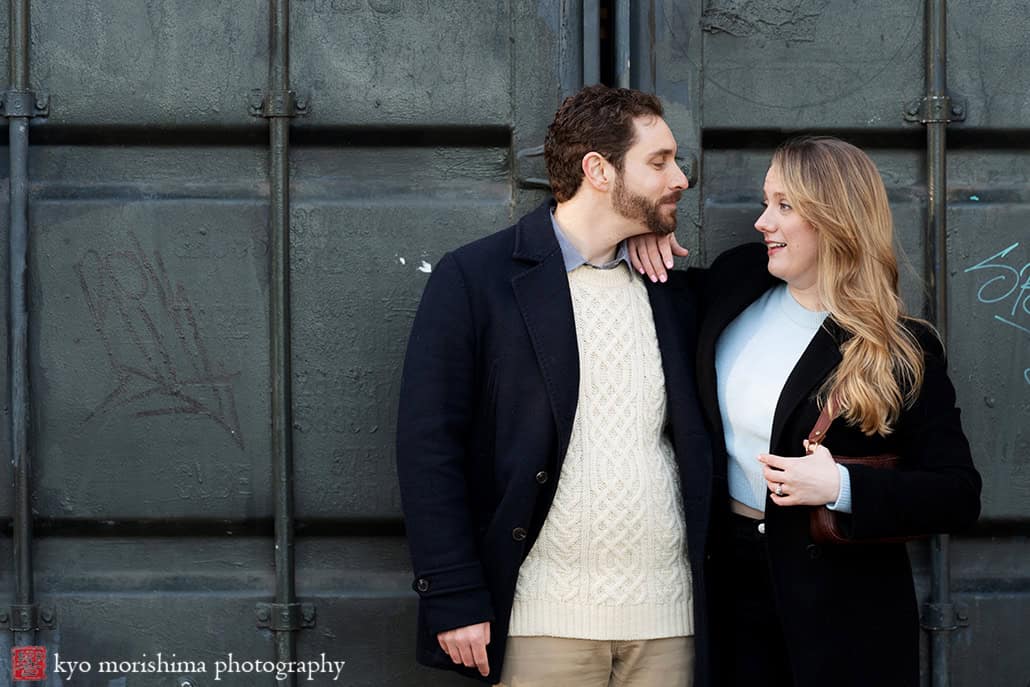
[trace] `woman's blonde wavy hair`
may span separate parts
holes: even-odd
[[[818,285],[823,307],[851,337],[841,347],[843,360],[819,391],[820,405],[826,404],[865,434],[890,435],[902,409],[914,401],[922,384],[924,369],[922,348],[905,325],[907,318],[898,291],[898,267],[893,245],[893,222],[884,184],[874,163],[859,148],[833,137],[798,137],[778,147],[772,158],[793,207],[818,235]]]

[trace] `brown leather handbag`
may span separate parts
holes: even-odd
[[[877,543],[897,543],[919,538],[918,536],[887,537],[863,539],[852,539],[845,534],[839,523],[839,514],[823,506],[812,508],[810,516],[810,535],[813,541],[820,544],[854,544]],[[852,457],[832,455],[835,461],[846,466],[851,465],[863,465],[878,469],[897,469],[900,461],[898,455],[888,454],[874,456]],[[825,406],[808,437],[808,454],[813,453],[823,440],[833,420]]]

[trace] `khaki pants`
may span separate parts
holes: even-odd
[[[632,641],[587,640],[532,636],[534,637],[508,637],[500,687],[691,687],[693,682],[694,646],[693,636]]]

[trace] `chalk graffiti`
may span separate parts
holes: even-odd
[[[90,249],[74,267],[89,310],[115,376],[113,389],[82,423],[123,406],[134,406],[133,417],[140,418],[179,414],[207,417],[227,432],[241,449],[245,447],[235,404],[234,383],[241,373],[225,371],[224,366],[213,361],[200,331],[194,306],[181,282],[170,280],[160,252],[154,249],[152,258],[143,249],[136,234],[129,232],[131,249],[115,251],[104,255]]]
[[[1030,336],[1030,318],[1022,324],[1019,319],[1030,315],[1030,261],[1018,268],[1008,263],[1010,254],[1021,244],[1017,242],[963,271],[967,273],[988,270],[993,276],[981,284],[977,292],[977,299],[984,304],[1000,304],[1008,305],[1011,298],[1011,306],[1004,317],[994,313],[994,319]],[[1030,385],[1030,368],[1026,368],[1023,375],[1026,382]]]

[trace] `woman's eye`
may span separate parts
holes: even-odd
[[[786,203],[781,202],[779,208],[784,211],[788,211],[792,209],[790,205]]]
[[[665,164],[664,162],[659,162],[655,163],[652,163],[652,167],[659,170],[663,168],[664,168]]]

